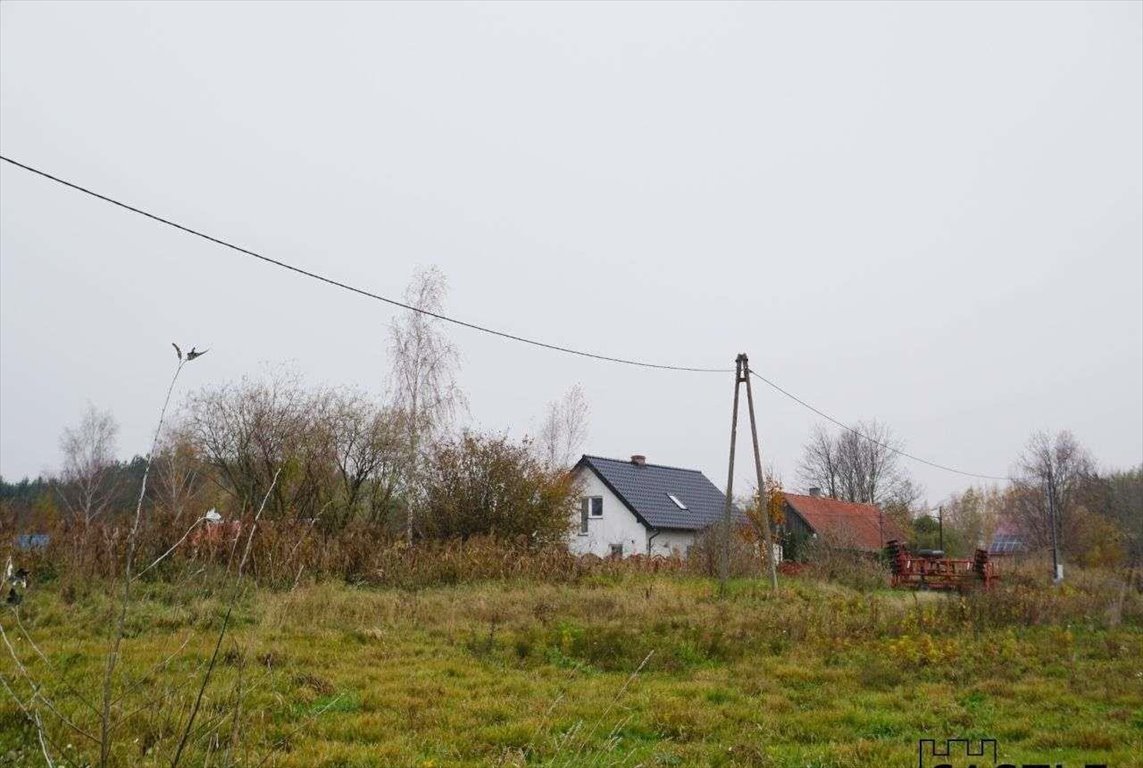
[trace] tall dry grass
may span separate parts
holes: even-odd
[[[640,573],[682,573],[705,575],[709,569],[708,558],[652,557],[603,558],[577,557],[560,545],[534,545],[525,538],[506,540],[490,537],[424,541],[410,545],[380,524],[352,523],[333,535],[301,522],[260,521],[247,556],[246,577],[259,586],[280,589],[332,579],[349,583],[406,588],[428,587],[489,580],[526,579],[541,582],[572,582],[589,575]],[[177,581],[193,576],[200,580],[232,576],[245,547],[253,519],[212,526],[202,525],[188,536],[186,523],[177,527],[162,516],[145,521],[136,535],[136,560],[147,567],[138,577],[147,582]],[[63,591],[80,589],[83,584],[115,578],[124,572],[123,545],[130,530],[116,523],[98,523],[82,528],[60,526],[49,530],[50,544],[40,549],[14,552],[10,541],[0,542],[0,561],[10,555],[34,573],[37,581],[58,582]],[[748,552],[735,557],[737,575],[751,575]]]

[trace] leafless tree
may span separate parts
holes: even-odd
[[[110,411],[100,410],[89,403],[79,423],[75,428],[65,428],[59,443],[64,456],[62,475],[63,485],[61,492],[65,507],[73,520],[86,525],[107,511],[116,493],[116,457],[118,426]]]
[[[1006,512],[1029,539],[1033,546],[1049,546],[1052,534],[1050,508],[1055,508],[1057,530],[1066,540],[1060,543],[1066,551],[1066,541],[1077,507],[1077,497],[1085,481],[1095,475],[1095,465],[1090,455],[1068,430],[1052,436],[1045,432],[1037,432],[1031,438],[1017,464],[1017,470]]]
[[[920,491],[900,465],[898,451],[900,445],[887,426],[876,421],[856,423],[852,428],[832,434],[819,425],[804,448],[798,474],[804,485],[820,488],[831,497],[861,503],[910,507],[920,498]]]
[[[400,419],[388,408],[379,407],[359,391],[335,391],[326,399],[324,411],[321,415],[329,451],[336,466],[340,485],[337,507],[341,524],[358,515],[372,523],[381,522],[393,505],[403,459]]]
[[[393,408],[381,406],[360,391],[349,389],[307,388],[294,373],[280,370],[268,377],[204,389],[188,397],[182,425],[191,456],[196,457],[204,477],[232,498],[240,510],[249,510],[272,489],[267,504],[266,517],[279,520],[289,517],[309,521],[327,531],[339,528],[354,518],[381,523],[396,504],[400,473],[405,458],[403,420]]]
[[[307,392],[294,372],[279,370],[267,378],[242,381],[199,391],[188,397],[182,426],[211,471],[209,476],[221,489],[232,496],[242,510],[251,509],[273,488],[268,507],[271,516],[279,519],[291,512],[305,516],[315,515],[323,500],[316,484],[320,471],[309,463],[322,453],[313,436],[313,416],[321,407],[322,392]],[[274,475],[281,467],[287,467],[278,483],[271,482]]]
[[[447,279],[436,266],[417,271],[404,296],[405,303],[422,311],[409,311],[392,326],[390,349],[393,359],[391,386],[393,402],[401,416],[404,429],[406,452],[403,482],[406,500],[405,535],[410,543],[414,535],[416,510],[423,500],[423,474],[426,444],[450,426],[458,411],[466,408],[466,399],[455,381],[460,362],[458,350],[443,332],[440,320],[423,312],[442,313],[447,292]]]
[[[568,468],[576,458],[587,438],[588,428],[589,406],[582,387],[576,383],[560,400],[549,403],[539,434],[537,445],[541,458],[550,469],[561,468]]]
[[[807,488],[817,487],[823,490],[825,494],[833,498],[840,498],[841,462],[837,441],[833,434],[819,424],[815,426],[809,442],[803,447],[803,454],[798,469],[798,475]]]

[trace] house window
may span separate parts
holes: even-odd
[[[610,545],[610,555],[613,557],[623,557],[623,543],[615,543]]]
[[[589,518],[601,518],[603,513],[603,501],[602,497],[583,497],[581,500],[581,508],[579,532],[580,535],[587,535],[589,531]]]
[[[686,511],[688,508],[676,495],[672,494],[667,494],[669,499],[681,510]]]

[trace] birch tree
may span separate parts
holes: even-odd
[[[66,428],[61,437],[60,444],[64,457],[62,474],[63,486],[61,493],[66,510],[74,520],[87,526],[111,506],[116,494],[116,454],[118,425],[110,411],[99,410],[89,403],[77,427]]]
[[[405,535],[409,543],[414,539],[417,513],[423,502],[423,481],[426,447],[452,424],[458,412],[466,408],[466,399],[456,382],[460,361],[458,350],[443,332],[442,321],[424,312],[441,314],[448,291],[446,277],[436,266],[416,272],[404,295],[405,303],[421,311],[409,311],[391,327],[390,352],[393,359],[390,385],[394,407],[400,415],[405,440],[404,485],[406,506]]]
[[[540,457],[549,469],[566,469],[570,467],[587,439],[589,408],[582,386],[576,384],[559,400],[549,403],[538,437],[537,446]]]

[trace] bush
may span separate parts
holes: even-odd
[[[729,576],[734,577],[761,576],[764,571],[764,564],[759,548],[750,530],[741,526],[735,526],[731,533],[729,552]],[[716,523],[701,531],[697,536],[689,554],[689,564],[694,571],[702,575],[713,576],[720,576],[720,566],[724,543],[724,524]]]
[[[534,455],[528,442],[512,442],[505,436],[483,436],[467,432],[455,441],[442,441],[433,446],[424,479],[424,505],[417,518],[422,536],[439,539],[485,536],[544,545],[564,541],[572,523],[574,487],[573,479],[565,471],[548,469]]]
[[[804,555],[808,565],[806,571],[807,575],[836,582],[864,591],[886,587],[889,583],[889,570],[877,555],[851,549],[834,546],[819,538],[808,541],[804,549]]]

